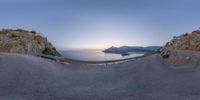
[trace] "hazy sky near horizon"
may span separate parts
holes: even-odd
[[[33,29],[43,33],[58,49],[88,49],[86,48],[95,49],[99,49],[106,48],[112,46],[120,46],[124,45],[135,46],[163,45],[173,37],[173,36],[181,34],[181,33],[190,32],[200,27],[200,12],[199,14],[200,5],[199,7],[200,1],[198,0],[0,0],[0,13],[0,28],[21,28],[29,30]]]

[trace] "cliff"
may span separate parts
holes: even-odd
[[[164,49],[168,49],[183,50],[189,50],[196,51],[200,51],[200,30],[196,30],[196,31],[191,32],[193,33],[186,33],[182,35],[176,37],[176,36],[169,42],[164,46]]]
[[[163,58],[165,58],[164,60],[168,63],[174,66],[178,66],[185,67],[196,66],[198,62],[196,55],[197,54],[199,54],[200,48],[200,30],[197,30],[190,33],[186,33],[179,36],[174,36],[174,37],[170,42],[166,43],[166,44],[160,51],[162,52],[160,53]],[[189,52],[194,52],[192,53],[187,53]],[[181,67],[177,67],[179,68]],[[196,52],[197,51],[199,52]]]
[[[39,33],[35,31],[28,31],[20,29],[14,29],[16,30],[8,29],[3,29],[1,30],[0,31],[0,52],[18,53],[23,54],[29,54],[33,55],[38,54],[42,54],[54,56],[62,56],[57,51],[53,45],[49,42],[48,42],[47,38],[41,36],[41,33]]]

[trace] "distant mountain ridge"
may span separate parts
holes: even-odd
[[[113,53],[125,55],[129,55],[129,52],[153,52],[158,49],[162,47],[160,46],[149,46],[145,47],[139,46],[129,46],[115,47],[113,46],[107,49],[103,50],[103,52],[108,53]]]

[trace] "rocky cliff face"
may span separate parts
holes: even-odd
[[[176,37],[175,37],[169,42],[164,46],[164,49],[168,49],[183,50],[189,50],[196,51],[200,51],[200,30],[196,30],[196,31],[191,32],[193,33],[186,33],[180,36]]]
[[[13,30],[3,29],[1,30],[0,31],[0,52],[20,53],[25,54],[43,54],[55,56],[60,56],[60,55],[52,45],[50,42],[48,42],[47,38],[42,37],[41,34],[34,31],[28,31],[20,29]]]

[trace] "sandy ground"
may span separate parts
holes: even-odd
[[[173,63],[168,63],[169,61],[174,59],[174,56],[168,60],[161,59],[158,55],[154,55],[143,58],[133,61],[121,64],[110,65],[106,66],[82,65],[63,65],[49,60],[36,57],[23,55],[14,54],[10,54],[0,53],[0,100],[200,100],[200,66],[198,62],[195,62],[195,64],[189,63],[184,63],[186,67],[181,67],[177,69],[177,65]],[[185,52],[183,51],[188,61],[188,56],[195,56],[195,59],[200,59],[198,55],[200,55],[199,53],[189,52]]]

